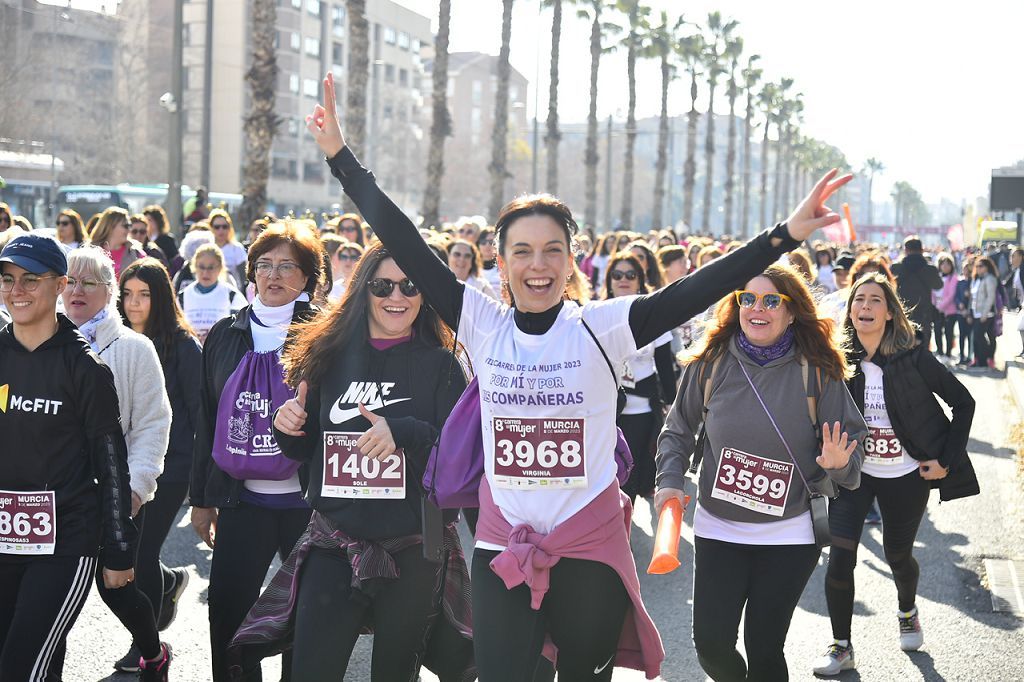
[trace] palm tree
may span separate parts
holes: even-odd
[[[740,228],[741,234],[745,236],[750,234],[751,227],[749,220],[750,198],[750,180],[751,164],[750,160],[752,127],[752,121],[756,96],[754,90],[762,75],[762,70],[753,66],[760,59],[760,55],[750,55],[747,60],[747,65],[741,74],[746,102],[744,124],[743,151],[743,159],[741,171],[741,189]]]
[[[772,114],[777,132],[777,137],[775,161],[775,173],[772,206],[772,221],[780,220],[780,210],[784,210],[783,198],[781,194],[781,187],[785,149],[785,130],[789,117],[791,106],[787,93],[794,83],[792,78],[782,78],[778,86],[776,108]]]
[[[724,56],[729,65],[729,77],[727,89],[727,96],[729,104],[729,120],[726,165],[726,178],[724,188],[724,232],[732,235],[732,229],[735,177],[736,147],[736,136],[737,130],[735,114],[735,105],[739,92],[737,81],[737,71],[739,59],[743,49],[743,40],[739,36],[727,41]]]
[[[495,96],[494,121],[492,135],[492,160],[489,167],[491,183],[491,192],[489,209],[491,218],[495,220],[504,203],[504,186],[508,174],[506,164],[507,152],[508,105],[510,70],[509,59],[513,0],[503,0],[502,40],[497,67],[497,89]]]
[[[782,180],[782,194],[781,205],[784,211],[794,203],[791,196],[791,190],[795,188],[795,184],[792,180],[794,173],[794,147],[795,141],[799,136],[799,125],[802,121],[803,104],[802,93],[798,93],[788,103],[788,116],[785,122],[784,161]]]
[[[251,7],[253,57],[251,66],[245,76],[250,89],[251,108],[245,119],[244,127],[246,144],[242,180],[243,200],[238,217],[241,224],[248,225],[265,211],[272,142],[280,119],[275,113],[275,97],[278,68],[276,61],[276,0],[254,0]]]
[[[676,35],[684,23],[681,17],[670,27],[667,11],[661,11],[660,24],[651,28],[644,37],[644,46],[641,55],[646,58],[655,58],[660,60],[661,78],[661,103],[652,217],[651,229],[661,229],[665,189],[665,180],[667,165],[669,129],[668,118],[668,95],[670,82],[674,77],[674,67],[669,61]]]
[[[618,0],[616,7],[628,17],[628,32],[623,42],[627,50],[628,103],[622,194],[622,203],[620,213],[620,221],[624,229],[631,229],[633,216],[634,152],[637,133],[635,116],[636,102],[636,88],[635,67],[641,44],[640,36],[646,26],[646,15],[650,12],[649,8],[640,4],[640,0]]]
[[[441,187],[444,174],[444,146],[446,138],[452,134],[451,117],[447,105],[448,52],[451,6],[451,0],[439,0],[439,27],[435,42],[435,54],[432,78],[432,119],[427,168],[427,180],[424,190],[423,227],[437,226],[439,222]]]
[[[760,206],[759,215],[759,226],[763,228],[768,223],[767,180],[769,164],[769,156],[770,144],[769,133],[771,124],[775,122],[775,113],[778,105],[779,87],[775,83],[769,82],[764,84],[758,96],[758,103],[765,118],[761,150]],[[773,204],[772,211],[774,217],[775,208]]]
[[[866,160],[864,168],[864,172],[868,174],[867,209],[867,225],[873,225],[873,208],[872,195],[873,179],[876,174],[884,172],[886,167],[878,158],[872,157]]]
[[[587,132],[585,156],[585,196],[584,225],[591,227],[597,225],[597,201],[598,165],[600,158],[597,151],[598,143],[597,101],[598,93],[598,75],[601,56],[604,51],[602,43],[604,37],[620,29],[617,25],[602,21],[603,11],[610,8],[607,0],[588,0],[587,6],[579,9],[578,16],[591,22],[590,48],[591,59],[589,108],[587,122]]]
[[[542,7],[549,7],[553,8],[548,111],[546,125],[546,133],[544,138],[547,160],[547,181],[546,191],[552,194],[557,194],[558,186],[558,149],[561,136],[558,125],[559,48],[561,36],[562,8],[563,2],[571,2],[575,0],[541,0]]]
[[[714,173],[714,154],[715,150],[714,133],[714,97],[718,78],[724,71],[722,60],[732,31],[738,23],[734,20],[724,23],[720,12],[710,12],[708,18],[709,39],[705,56],[705,63],[707,70],[709,93],[708,116],[706,124],[705,151],[705,185],[702,212],[702,227],[707,231],[710,227],[710,219]]]
[[[689,229],[693,224],[694,193],[696,169],[696,143],[699,113],[695,106],[698,95],[698,76],[702,75],[703,56],[705,49],[703,36],[698,33],[682,37],[676,44],[676,51],[690,77],[690,92],[691,106],[688,113],[686,157],[684,164],[683,183],[683,221]]]
[[[357,154],[363,151],[366,133],[367,107],[367,99],[366,95],[369,76],[369,25],[366,15],[366,0],[346,0],[346,7],[349,23],[350,49],[345,97],[345,128],[346,144]],[[343,205],[346,211],[356,211],[355,204],[344,194]]]

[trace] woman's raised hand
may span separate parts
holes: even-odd
[[[298,437],[306,435],[303,429],[308,416],[305,410],[306,397],[308,389],[308,383],[303,379],[298,387],[296,396],[286,401],[278,410],[274,419],[274,427],[288,435]]]
[[[339,124],[336,103],[336,96],[333,73],[329,71],[323,81],[324,91],[324,105],[316,104],[312,113],[306,117],[307,128],[311,133],[318,145],[328,158],[332,158],[343,149],[346,143]]]
[[[808,238],[814,231],[825,227],[839,221],[841,216],[824,205],[830,196],[853,178],[853,174],[846,174],[837,178],[838,170],[834,168],[822,177],[787,219],[787,228],[790,235],[794,240],[802,241]]]
[[[842,431],[840,423],[836,421],[830,430],[828,422],[822,424],[822,447],[821,454],[816,459],[817,463],[824,469],[841,469],[845,467],[857,446],[857,440],[848,441],[848,434]]]

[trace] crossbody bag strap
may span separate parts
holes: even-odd
[[[585,329],[597,346],[608,367],[609,370],[617,387],[619,386],[619,379],[609,358],[602,345],[593,331],[581,314],[580,320]]]

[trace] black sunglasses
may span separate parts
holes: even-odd
[[[638,279],[638,273],[634,270],[623,271],[619,270],[612,270],[610,274],[612,279],[618,281],[624,279],[624,278],[631,281]]]
[[[407,297],[414,297],[420,295],[418,288],[410,279],[406,278],[398,282],[385,278],[375,278],[367,281],[367,285],[368,289],[373,296],[380,298],[385,298],[390,296],[397,283],[400,293]]]

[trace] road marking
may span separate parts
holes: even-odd
[[[1005,559],[985,559],[984,564],[990,591],[993,611],[998,612],[1024,613],[1024,593],[1018,573],[1018,562],[1024,567],[1024,562]]]

